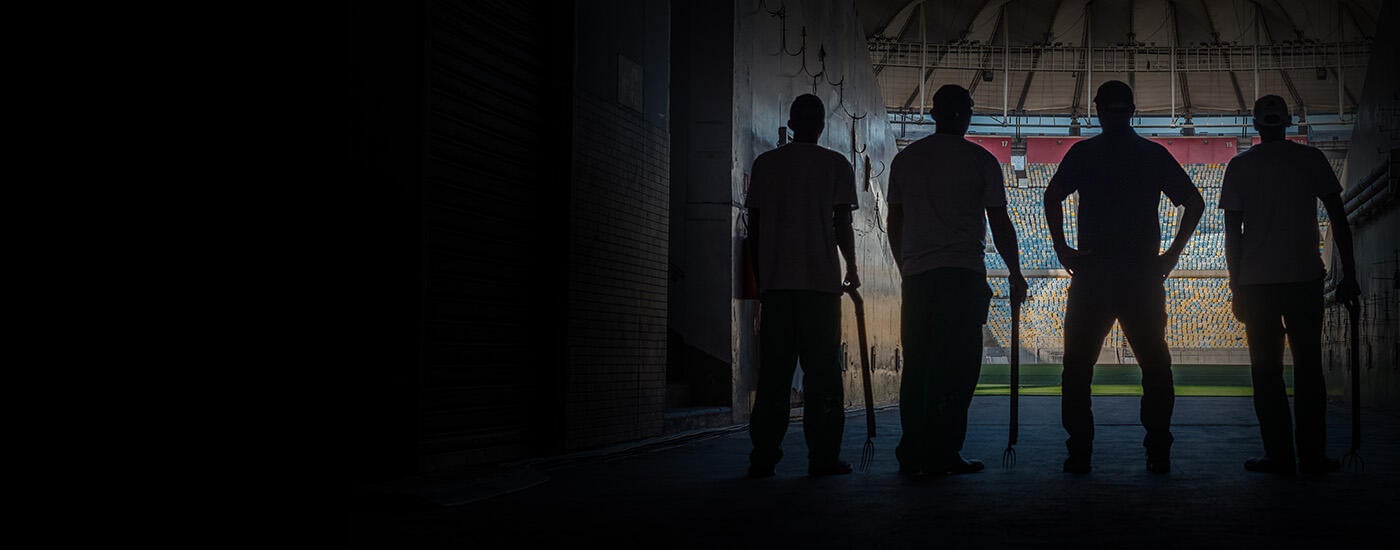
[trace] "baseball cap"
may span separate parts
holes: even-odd
[[[1116,80],[1109,80],[1099,86],[1094,97],[1094,102],[1099,110],[1121,111],[1131,109],[1134,104],[1132,89],[1126,83]]]
[[[1256,100],[1253,110],[1254,121],[1260,126],[1269,127],[1287,127],[1292,125],[1291,118],[1286,101],[1278,95],[1265,95]]]

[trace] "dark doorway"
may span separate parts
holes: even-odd
[[[732,298],[732,234],[737,213],[731,198],[732,89],[732,13],[707,8],[697,1],[677,0],[672,2],[671,79],[671,192],[669,265],[667,385],[666,398],[667,431],[734,422],[731,405],[733,389],[731,308]]]

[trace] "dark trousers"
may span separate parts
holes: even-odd
[[[991,292],[984,275],[975,271],[956,268],[939,268],[903,278],[901,312],[904,359],[900,391],[900,414],[903,433],[895,454],[903,467],[914,469],[927,465],[940,465],[958,458],[966,436],[967,413],[980,373],[982,349],[982,326],[986,319]]]
[[[844,403],[840,356],[841,295],[806,290],[768,290],[761,295],[759,346],[760,357],[756,395],[750,422],[750,435],[753,446],[749,461],[756,465],[774,465],[782,458],[781,443],[787,430],[791,411],[790,392],[792,380],[799,358],[804,372],[804,431],[810,464],[822,465],[838,461],[844,424]]]
[[[1165,340],[1166,315],[1163,279],[1147,266],[1115,265],[1111,266],[1087,266],[1077,269],[1071,281],[1066,308],[1062,384],[1062,423],[1069,436],[1066,445],[1072,454],[1091,454],[1094,435],[1094,420],[1091,405],[1091,386],[1094,368],[1105,338],[1116,319],[1136,356],[1142,373],[1143,396],[1140,403],[1140,420],[1147,433],[1144,444],[1150,454],[1168,453],[1174,437],[1170,434],[1170,421],[1174,404],[1174,390],[1170,356]]]
[[[1240,286],[1236,295],[1246,327],[1250,353],[1255,408],[1267,456],[1286,463],[1294,461],[1294,436],[1292,423],[1296,420],[1296,437],[1297,455],[1305,461],[1313,461],[1324,457],[1326,392],[1321,360],[1322,279],[1305,282]],[[1285,328],[1294,359],[1294,419],[1290,419],[1289,405],[1283,375],[1283,354]]]

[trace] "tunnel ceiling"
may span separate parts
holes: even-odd
[[[1171,44],[1174,27],[1178,46],[1228,45],[1232,46],[1322,44],[1338,42],[1367,44],[1375,32],[1381,0],[1092,0],[950,0],[928,2],[924,10],[926,40],[931,46],[958,44],[1003,46],[1004,40],[998,30],[1004,28],[1011,46],[1082,47],[1086,38],[1086,21],[1091,21],[1088,34],[1094,47],[1165,47]],[[1082,110],[1084,90],[1076,87],[1078,74],[1064,71],[1010,70],[1004,92],[999,70],[992,81],[981,81],[979,70],[935,68],[924,83],[927,97],[939,86],[952,83],[973,89],[979,113],[1001,112],[1005,103],[1029,113],[1064,114]],[[1260,71],[1260,93],[1279,93],[1298,111],[1336,112],[1341,101],[1344,112],[1354,110],[1364,77],[1364,68],[1345,68],[1341,79],[1345,89],[1339,93],[1335,71],[1328,66],[1326,78],[1318,78],[1315,67]],[[1196,113],[1233,113],[1251,105],[1255,82],[1251,66],[1232,71],[1186,72],[1179,79],[1176,94],[1178,113],[1188,106]],[[856,0],[863,32],[872,44],[895,42],[920,44],[920,0]],[[1091,86],[1112,78],[1136,83],[1140,113],[1167,113],[1172,105],[1171,76],[1164,72],[1105,73],[1092,75]],[[919,68],[883,66],[872,45],[872,58],[889,110],[909,110],[918,92]],[[1256,12],[1260,27],[1256,41]]]

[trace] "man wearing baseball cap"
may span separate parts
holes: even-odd
[[[1174,440],[1169,428],[1175,398],[1170,357],[1165,340],[1166,323],[1164,278],[1172,271],[1203,213],[1205,202],[1182,168],[1165,148],[1137,135],[1130,125],[1135,106],[1131,87],[1120,81],[1107,81],[1099,87],[1094,99],[1103,133],[1075,144],[1067,153],[1044,194],[1045,213],[1058,259],[1072,277],[1066,306],[1062,384],[1062,423],[1068,434],[1065,472],[1084,473],[1090,472],[1094,424],[1090,398],[1093,369],[1107,335],[1116,319],[1137,357],[1142,373],[1141,421],[1145,429],[1146,468],[1153,473],[1170,472],[1170,448]],[[1163,194],[1185,210],[1171,246],[1160,254],[1159,200]],[[1079,193],[1078,249],[1069,247],[1064,233],[1062,202],[1075,191]]]
[[[1321,360],[1322,299],[1325,269],[1318,250],[1317,200],[1321,200],[1328,212],[1343,271],[1337,291],[1338,301],[1356,300],[1360,293],[1355,271],[1352,237],[1340,195],[1340,186],[1325,156],[1319,149],[1285,140],[1285,130],[1292,122],[1286,101],[1275,94],[1259,97],[1254,106],[1254,123],[1262,142],[1233,158],[1228,165],[1223,180],[1219,207],[1224,210],[1226,255],[1235,315],[1247,328],[1255,408],[1266,455],[1244,461],[1246,470],[1287,476],[1337,471],[1339,463],[1325,455],[1325,391]],[[1294,429],[1284,382],[1282,360],[1285,326],[1294,361]]]

